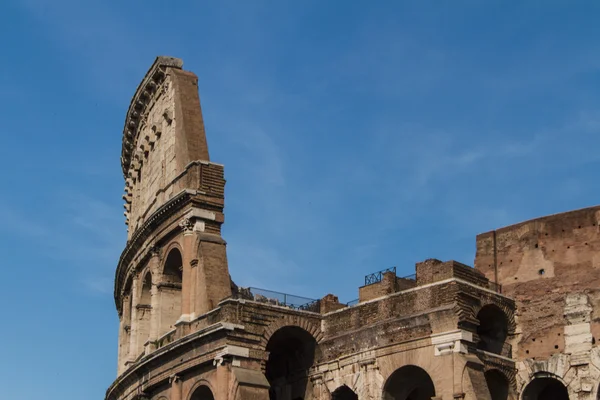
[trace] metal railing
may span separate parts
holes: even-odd
[[[409,275],[401,277],[400,278],[400,279],[411,280],[416,281],[416,273],[414,274]]]
[[[359,299],[355,299],[355,300],[350,301],[347,303],[345,304],[349,307],[356,305],[359,303]]]
[[[292,309],[304,311],[320,312],[320,300],[313,299],[269,290],[252,287],[242,288],[238,288],[238,292],[231,297],[245,299],[268,304],[286,307]]]
[[[390,268],[379,271],[369,274],[365,276],[365,286],[381,282],[382,279],[384,274],[388,272],[392,272],[396,275],[396,268],[395,266]]]

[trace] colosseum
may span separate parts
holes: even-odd
[[[355,302],[343,304],[331,293],[320,299],[310,299],[252,288],[238,287],[230,277],[221,226],[224,222],[224,166],[210,160],[195,74],[182,69],[182,60],[158,56],[139,85],[127,111],[123,135],[121,161],[125,184],[125,215],[129,236],[115,273],[114,297],[120,322],[119,329],[117,377],[107,391],[105,400],[381,400],[469,399],[486,400],[600,399],[600,351],[595,342],[600,336],[600,206],[543,217],[477,235],[474,267],[459,262],[430,259],[417,263],[413,276],[399,277],[393,268],[368,274]]]

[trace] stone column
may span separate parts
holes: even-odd
[[[179,224],[183,231],[183,241],[182,245],[183,249],[182,260],[183,265],[182,278],[182,290],[181,294],[182,308],[182,314],[179,321],[183,321],[190,322],[192,314],[191,292],[194,282],[192,279],[192,270],[191,265],[193,246],[194,245],[193,240],[194,236],[193,232],[194,224],[188,218],[184,218]]]
[[[374,358],[359,362],[360,371],[360,375],[362,375],[361,383],[360,387],[356,386],[356,392],[359,398],[366,399],[378,399],[383,389],[383,378],[379,372],[379,369]]]
[[[169,383],[171,384],[170,395],[169,399],[172,400],[180,400],[182,399],[181,380],[179,376],[177,375],[172,375],[169,379]]]
[[[118,358],[117,356],[118,363],[117,367],[118,375],[120,375],[123,363],[123,353],[125,349],[124,344],[126,338],[125,331],[124,327],[125,327],[123,311],[119,317],[119,324],[118,347]]]
[[[139,297],[138,288],[139,284],[138,280],[139,277],[137,272],[134,272],[133,275],[131,299],[131,305],[130,330],[130,341],[128,354],[127,361],[134,361],[137,356],[137,331],[138,333],[137,324],[137,308]]]
[[[198,258],[193,258],[190,262],[191,274],[191,278],[192,286],[190,291],[191,293],[190,303],[191,313],[191,319],[195,319],[200,315],[198,305],[197,307],[199,295],[198,290],[199,290],[198,283],[198,276],[199,272],[198,265]]]
[[[123,368],[129,359],[129,355],[131,335],[131,307],[132,296],[131,292],[123,295],[122,306],[122,329],[123,329],[120,333],[122,336],[120,341],[122,346],[119,359],[120,368]]]
[[[162,275],[160,269],[160,256],[158,249],[151,249],[151,257],[149,261],[149,268],[153,276],[151,290],[151,313],[150,320],[149,347],[147,353],[154,351],[157,347],[154,343],[158,338],[160,311],[160,295],[158,285],[162,278]]]

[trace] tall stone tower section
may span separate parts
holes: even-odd
[[[224,166],[210,161],[198,90],[198,80],[195,74],[182,69],[182,60],[169,57],[158,57],[153,64],[138,87],[127,112],[123,134],[121,163],[125,181],[125,217],[128,228],[128,240],[116,269],[114,297],[120,320],[118,366],[119,375],[129,367],[177,336],[183,336],[189,333],[194,322],[216,307],[221,300],[231,296],[231,283],[228,270],[225,241],[221,238],[221,226],[224,221]]]

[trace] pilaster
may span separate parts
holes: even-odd
[[[157,282],[158,283],[160,275],[159,271],[160,259],[160,254],[158,248],[153,248],[151,251],[151,256],[149,262],[149,268],[153,275],[153,280],[151,288],[151,311],[150,332],[148,341],[149,347],[147,353],[155,350],[156,346],[154,343],[158,337],[160,310],[160,295]]]
[[[182,306],[182,314],[179,321],[184,322],[189,322],[192,318],[192,312],[191,293],[193,284],[191,265],[193,241],[194,234],[193,232],[194,224],[187,218],[183,218],[179,224],[183,232],[183,241],[182,245],[183,249],[182,260],[183,265],[182,276]]]
[[[172,400],[182,400],[182,391],[181,384],[182,386],[181,378],[177,375],[173,375],[169,377],[169,382],[171,386],[170,391],[170,395],[169,399]]]
[[[137,336],[138,331],[137,320],[137,313],[138,311],[137,306],[139,302],[139,274],[136,270],[133,274],[133,277],[131,293],[132,298],[131,301],[131,309],[130,338],[129,349],[126,364],[133,362],[137,357]]]

